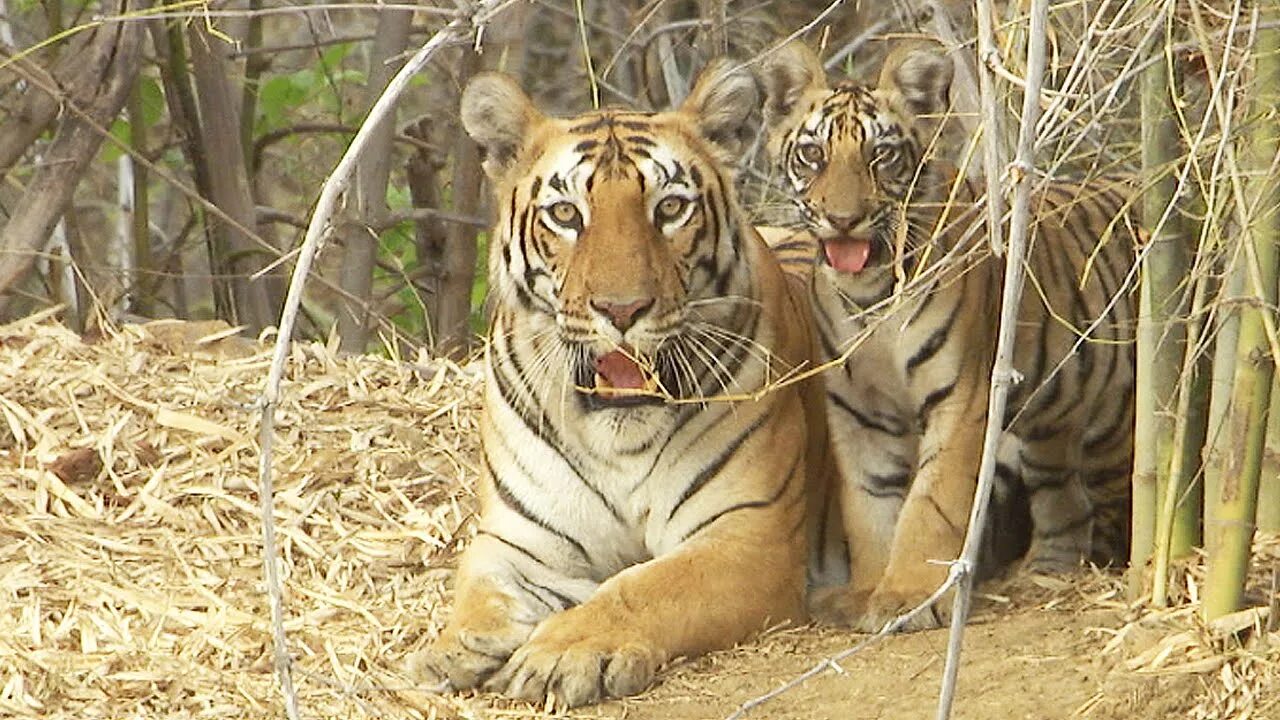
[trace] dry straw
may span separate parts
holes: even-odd
[[[0,702],[0,716],[51,718],[122,717],[280,717],[262,569],[255,475],[254,403],[269,359],[263,347],[232,336],[224,324],[161,322],[123,328],[86,341],[45,317],[0,327]],[[473,502],[479,377],[475,370],[443,362],[414,365],[370,357],[344,358],[319,343],[294,346],[275,426],[276,514],[287,617],[300,703],[311,717],[475,717],[463,700],[419,691],[401,671],[402,658],[439,630],[450,570]]]

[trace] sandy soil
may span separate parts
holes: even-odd
[[[953,719],[1046,720],[1095,717],[1103,720],[1185,718],[1205,685],[1201,676],[1189,674],[1142,678],[1116,670],[1117,657],[1102,657],[1101,649],[1124,620],[1122,609],[1080,599],[1078,589],[1055,579],[1052,592],[1022,580],[993,588],[1002,592],[998,602],[986,601],[967,631]],[[656,686],[640,697],[570,712],[570,717],[639,720],[706,720],[729,717],[744,703],[801,674],[816,663],[857,643],[863,637],[831,628],[809,627],[780,631],[736,649],[677,664],[664,672]],[[743,717],[776,720],[818,720],[828,718],[855,720],[934,718],[948,641],[945,630],[890,637],[840,662],[843,673],[826,672],[749,712]],[[470,701],[478,716],[520,714],[521,709],[484,696]]]

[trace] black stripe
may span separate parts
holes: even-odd
[[[871,488],[865,485],[860,485],[859,490],[869,496],[882,499],[891,497],[901,499],[905,498],[908,492],[906,488],[899,487]]]
[[[922,425],[926,425],[929,416],[937,405],[949,397],[955,389],[955,383],[953,380],[951,383],[936,389],[931,392],[925,397],[918,410],[918,417]]]
[[[1020,462],[1025,472],[1034,472],[1044,474],[1056,474],[1068,472],[1071,467],[1067,466],[1039,463],[1030,459],[1026,453],[1020,453]]]
[[[534,513],[520,501],[494,470],[486,454],[484,461],[498,498],[505,505],[528,521],[573,547],[590,565],[595,565],[583,544],[563,531],[556,528],[548,521]]]
[[[534,582],[516,568],[511,569],[516,575],[514,579],[528,595],[533,597],[553,611],[563,610],[577,605],[576,601],[550,587]],[[558,606],[547,601],[540,593],[544,593],[557,602]]]
[[[1048,473],[1028,472],[1024,474],[1023,482],[1031,494],[1044,490],[1058,490],[1068,485],[1074,477],[1074,473],[1065,471],[1055,474]]]
[[[881,414],[877,414],[878,418],[874,418],[861,412],[848,403],[844,398],[830,390],[827,394],[829,400],[833,402],[841,409],[850,415],[861,426],[884,433],[893,437],[904,437],[909,430],[901,424],[893,428],[889,423],[889,418]]]
[[[868,485],[873,485],[879,489],[895,488],[904,489],[911,483],[911,474],[906,472],[885,475],[870,473],[865,476],[864,488]]]
[[[953,307],[945,323],[931,334],[920,346],[914,354],[906,362],[906,373],[909,378],[918,366],[933,358],[942,347],[946,344],[958,313],[958,307]]]
[[[496,533],[486,529],[480,529],[477,534],[490,537],[517,552],[542,567],[553,567],[529,550],[510,541]]]
[[[935,498],[931,495],[925,494],[922,499],[927,501],[934,509],[936,513],[951,530],[955,533],[962,536],[964,535],[964,528],[958,525],[949,518]]]
[[[729,461],[736,453],[739,448],[770,418],[770,413],[762,412],[755,422],[737,437],[694,477],[693,481],[687,486],[669,513],[667,519],[669,523],[685,502],[702,489]]]
[[[563,444],[560,434],[546,412],[545,408],[539,407],[535,410],[516,392],[516,383],[505,374],[506,364],[510,364],[514,370],[517,381],[525,379],[523,368],[516,352],[508,352],[504,344],[496,344],[499,363],[495,363],[493,374],[499,394],[512,409],[525,427],[549,446],[564,460],[580,483],[588,489],[610,513],[616,522],[623,523],[620,512],[598,487],[588,480],[573,452]],[[529,392],[529,401],[537,402],[533,398]]]
[[[783,481],[773,495],[763,500],[741,502],[728,507],[708,517],[684,535],[681,542],[690,538],[727,514],[745,509],[765,507],[776,503],[793,481],[804,453],[798,451],[790,469],[786,474]],[[796,527],[796,531],[803,527],[802,523]]]

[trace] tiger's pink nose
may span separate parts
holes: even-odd
[[[593,299],[590,304],[592,308],[605,317],[621,332],[627,331],[643,313],[654,305],[654,298],[643,298],[632,300],[615,301],[612,297],[604,299]]]

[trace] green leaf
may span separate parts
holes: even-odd
[[[130,145],[132,141],[132,128],[130,123],[122,118],[117,118],[112,124],[110,131],[113,138],[126,145]],[[116,143],[108,141],[103,143],[100,154],[102,161],[114,163],[124,153]]]
[[[147,126],[152,126],[159,122],[165,108],[165,98],[159,82],[154,78],[143,75],[138,80],[137,90],[140,94],[144,121]]]
[[[279,75],[271,78],[261,85],[258,105],[261,121],[267,131],[283,125],[283,120],[289,111],[302,104],[308,98],[308,90],[300,83],[295,75]]]

